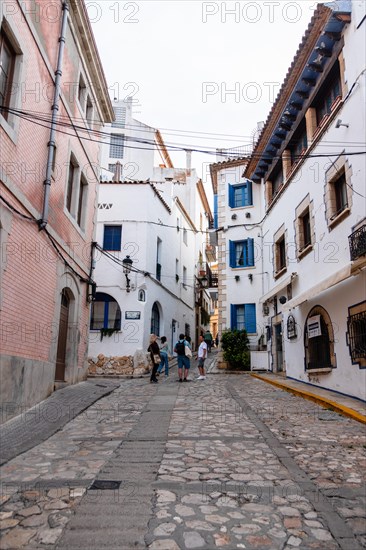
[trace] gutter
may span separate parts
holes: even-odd
[[[46,176],[44,182],[44,196],[42,216],[38,222],[40,230],[44,229],[48,223],[49,203],[52,169],[55,151],[55,146],[56,120],[59,109],[59,101],[61,90],[61,85],[60,87],[62,72],[61,68],[62,66],[65,43],[66,28],[69,8],[67,2],[65,1],[62,6],[63,16],[62,14],[61,34],[59,40],[59,47],[57,65],[55,73],[55,83],[53,103],[51,109],[52,113],[50,131],[50,136],[48,144],[48,154],[46,172]]]

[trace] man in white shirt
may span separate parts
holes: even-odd
[[[201,334],[199,338],[200,345],[199,345],[197,357],[198,357],[198,363],[199,375],[198,380],[203,380],[206,378],[205,373],[204,365],[206,357],[207,357],[207,352],[208,348],[203,336]]]

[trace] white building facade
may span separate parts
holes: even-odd
[[[269,368],[275,372],[285,371],[287,377],[365,400],[366,382],[366,333],[365,268],[366,264],[365,183],[365,4],[361,2],[334,2],[328,5],[319,5],[316,10],[244,172],[244,177],[253,182],[253,204],[257,195],[261,206],[254,220],[262,220],[255,231],[255,270],[260,263],[261,283],[255,287],[254,296],[261,295],[256,303],[257,323],[262,327],[263,343],[267,343]],[[228,228],[227,232],[239,231],[235,239],[246,240],[248,227]],[[221,311],[228,319],[229,293],[222,293]],[[231,212],[220,206],[220,187],[218,187],[219,212],[225,212],[226,229]],[[219,252],[221,261],[229,261],[228,249]],[[239,292],[238,303],[246,303],[247,297],[244,290]]]
[[[196,321],[195,294],[197,283],[197,258],[205,240],[211,214],[205,216],[207,201],[202,200],[204,189],[194,170],[150,166],[150,180],[140,181],[101,182],[100,186],[94,276],[97,286],[91,314],[89,356],[95,358],[99,356],[133,358],[134,367],[144,362],[151,332],[166,337],[172,351],[180,333],[190,335],[194,343],[196,339]],[[123,271],[123,260],[128,257],[132,262],[131,273],[126,276]]]

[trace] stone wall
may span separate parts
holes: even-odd
[[[150,359],[150,355],[139,350],[135,352],[134,356],[104,356],[103,354],[99,354],[96,358],[88,358],[88,376],[111,376],[122,375],[134,377],[139,377],[150,372],[152,365]]]

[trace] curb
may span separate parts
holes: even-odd
[[[321,406],[326,408],[330,408],[335,411],[343,415],[351,418],[366,425],[366,416],[365,416],[350,408],[335,402],[331,400],[313,393],[303,390],[296,388],[290,386],[285,383],[267,379],[257,374],[251,373],[251,376],[265,382],[273,385],[285,391],[287,391],[295,395],[297,395],[314,402]]]

